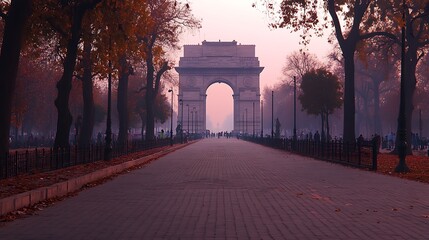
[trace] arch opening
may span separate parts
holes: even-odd
[[[234,117],[233,90],[231,86],[226,83],[222,81],[218,81],[213,83],[207,88],[206,93],[206,129],[213,133],[222,132],[226,131],[230,132],[234,130]]]

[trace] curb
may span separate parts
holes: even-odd
[[[2,216],[25,207],[29,207],[37,203],[54,198],[64,196],[80,189],[86,184],[100,180],[124,171],[135,166],[144,164],[189,145],[193,143],[193,142],[186,144],[182,144],[177,147],[173,147],[141,158],[129,161],[123,163],[98,170],[63,182],[57,183],[47,187],[43,187],[0,199],[0,216]]]

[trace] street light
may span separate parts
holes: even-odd
[[[190,132],[190,126],[189,125],[190,121],[189,116],[190,118],[189,104],[186,104],[187,108],[187,130],[189,134]]]
[[[182,99],[179,100],[181,107],[181,120],[180,124],[181,126],[180,130],[181,134],[181,141],[182,145],[184,143],[183,140],[184,140],[183,137],[183,104],[184,106],[183,101]]]
[[[174,92],[173,89],[169,89],[168,92],[171,92],[171,116],[170,133],[170,145],[173,146],[173,96]]]
[[[248,130],[247,117],[247,108],[245,108],[245,130],[246,136],[248,134]]]
[[[253,116],[252,124],[253,130],[253,138],[255,138],[255,102],[252,102],[253,108],[252,112]]]
[[[194,134],[195,133],[194,128],[194,114],[193,114],[196,110],[195,106],[194,108],[193,106],[193,111],[191,112],[192,114],[192,133]]]
[[[263,100],[261,100],[261,138],[263,138],[263,126],[264,128],[263,121]]]
[[[273,108],[274,110],[273,104],[274,106],[274,91],[272,91],[272,120],[271,118],[272,122],[271,135],[272,140],[274,137],[274,119],[273,121],[274,116],[274,112]]]
[[[395,172],[407,172],[410,170],[406,164],[406,154],[407,150],[406,133],[406,126],[405,103],[405,76],[406,78],[405,70],[406,72],[405,65],[405,43],[406,45],[405,38],[405,23],[406,25],[405,12],[407,7],[405,1],[403,0],[403,9],[402,16],[403,24],[402,28],[401,47],[401,72],[400,95],[400,108],[398,121],[399,131],[398,130],[399,137],[398,152],[399,160],[398,164],[395,169]]]
[[[192,129],[191,129],[190,133],[193,134],[194,126],[194,121],[193,123],[194,119],[194,114],[193,116],[194,111],[191,111],[191,122],[192,120],[191,125]]]
[[[294,83],[294,97],[293,101],[294,105],[293,122],[294,120],[293,135],[293,142],[294,146],[293,147],[295,151],[296,141],[297,141],[296,126],[296,78],[295,76],[293,77]]]
[[[243,113],[242,118],[242,130],[244,136],[245,134],[245,113]]]

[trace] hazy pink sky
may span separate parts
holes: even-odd
[[[256,0],[190,0],[189,2],[193,13],[196,18],[202,19],[202,28],[193,32],[188,32],[182,35],[182,44],[198,44],[205,40],[210,41],[230,41],[235,40],[239,43],[244,44],[256,45],[256,55],[259,59],[261,66],[266,67],[260,76],[260,82],[261,92],[267,86],[271,86],[280,81],[282,77],[281,71],[287,55],[303,47],[299,45],[299,33],[292,33],[287,29],[280,29],[272,30],[268,28],[268,20],[262,12],[252,7],[252,3]],[[228,130],[232,130],[232,113],[233,109],[232,98],[232,91],[226,84],[214,84],[207,90],[207,116],[208,118],[207,127],[213,131]],[[327,42],[326,38],[313,39],[308,50],[322,58],[333,48]],[[179,57],[183,55],[183,50],[175,54],[177,55],[176,64],[178,64]]]

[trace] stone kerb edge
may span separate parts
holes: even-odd
[[[96,171],[76,178],[70,179],[64,182],[57,183],[48,187],[44,187],[22,193],[12,196],[0,199],[0,217],[11,212],[16,211],[22,208],[31,206],[39,202],[53,198],[67,195],[67,194],[78,190],[86,184],[105,178],[118,173],[135,166],[151,161],[179,148],[174,148],[166,151],[162,151],[140,158],[102,169]]]

